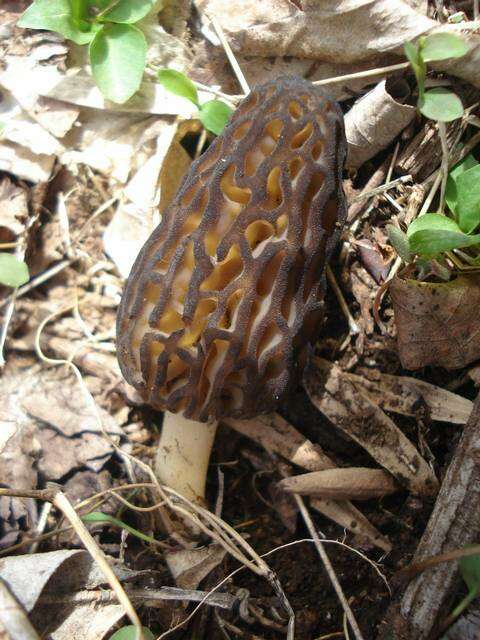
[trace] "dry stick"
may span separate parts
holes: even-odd
[[[348,306],[341,290],[329,265],[327,265],[326,270],[326,274],[328,281],[334,292],[336,296],[339,303],[341,309],[344,315],[347,320],[350,332],[353,335],[357,335],[360,333],[360,329],[358,325],[351,314]]]
[[[480,545],[476,544],[468,547],[457,549],[441,554],[429,557],[424,560],[417,562],[411,564],[398,571],[395,577],[402,579],[411,579],[428,568],[433,567],[441,563],[459,559],[465,557],[480,555]]]
[[[211,23],[222,45],[229,62],[242,89],[245,95],[250,94],[250,88],[230,46],[226,38],[222,28],[215,16],[207,16]]]
[[[226,94],[219,90],[215,89],[197,81],[193,81],[196,87],[202,91],[207,92],[220,98],[230,103],[234,106],[242,99],[246,96],[242,95],[236,95]]]
[[[395,187],[400,184],[408,182],[412,180],[412,176],[409,174],[385,183],[384,184],[366,191],[363,191],[359,194],[349,199],[348,204],[351,205],[356,202],[369,198],[376,195],[381,194]]]
[[[449,553],[478,541],[478,526],[480,514],[480,466],[478,462],[478,453],[480,449],[480,394],[476,399],[472,413],[465,427],[450,464],[447,470],[432,513],[415,555],[414,564],[422,563],[433,555]],[[440,630],[445,617],[458,590],[459,575],[456,563],[449,562],[430,567],[409,584],[400,601],[390,606],[378,640],[400,640],[407,637],[411,640],[419,640],[431,637]]]
[[[124,608],[127,615],[137,631],[136,636],[137,640],[144,640],[142,625],[138,616],[120,582],[108,562],[103,552],[98,546],[83,522],[64,494],[60,490],[54,496],[53,503],[64,515],[67,518],[87,550],[102,572],[116,595],[120,603]]]
[[[311,84],[318,86],[340,83],[345,81],[359,79],[373,76],[386,74],[392,72],[408,68],[410,65],[409,61],[404,63],[400,63],[393,65],[377,68],[360,72],[353,73],[315,81]]]
[[[294,494],[294,499],[305,523],[314,541],[315,546],[322,561],[329,578],[333,586],[337,596],[341,603],[346,617],[357,640],[364,640],[356,620],[345,596],[329,558],[327,554],[309,513],[301,496]]]

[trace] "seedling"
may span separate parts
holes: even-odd
[[[387,226],[390,240],[400,257],[406,262],[410,262],[413,255],[417,254],[421,259],[428,260],[441,257],[444,253],[461,249],[472,248],[471,255],[463,253],[462,257],[471,267],[480,266],[480,165],[472,155],[468,155],[450,171],[447,181],[445,200],[451,215],[444,215],[436,213],[427,213],[419,217],[410,224],[406,234],[392,225]]]
[[[2,252],[0,255],[0,284],[15,288],[25,284],[29,279],[29,273],[27,265],[10,253]]]
[[[170,69],[160,69],[157,74],[158,80],[162,86],[175,95],[183,97],[191,101],[198,108],[198,116],[204,127],[216,135],[220,135],[233,112],[233,109],[224,102],[219,100],[211,100],[201,104],[199,103],[198,92],[193,82],[185,75],[177,71]]]
[[[463,57],[467,52],[469,48],[466,42],[455,34],[445,33],[437,33],[424,37],[420,37],[417,44],[409,43],[404,44],[405,54],[412,66],[418,84],[418,100],[417,105],[420,112],[428,118],[441,122],[448,122],[462,117],[464,111],[462,103],[455,93],[443,87],[437,87],[425,92],[425,83],[427,71],[427,62]]]
[[[161,4],[156,0],[35,0],[31,6],[25,11],[18,22],[19,27],[54,31],[77,44],[89,46],[89,58],[95,82],[106,99],[120,104],[125,102],[139,89],[146,63],[147,43],[144,34],[136,24],[146,16],[154,7],[161,8]]]

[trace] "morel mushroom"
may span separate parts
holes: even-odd
[[[311,343],[317,338],[324,288],[324,271],[345,220],[345,201],[341,179],[346,149],[342,114],[338,105],[300,77],[282,77],[255,88],[239,105],[226,129],[192,166],[175,198],[140,253],[129,276],[118,315],[117,330],[118,359],[124,376],[153,408],[166,411],[156,461],[156,473],[160,480],[190,499],[204,498],[207,467],[217,422],[222,417],[250,418],[273,410],[302,372]]]

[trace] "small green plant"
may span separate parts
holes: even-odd
[[[453,92],[443,87],[438,87],[425,91],[425,84],[427,69],[427,62],[463,57],[469,48],[466,42],[458,36],[448,33],[436,33],[418,39],[417,44],[409,43],[404,44],[405,54],[411,65],[417,81],[418,89],[418,101],[417,105],[421,113],[430,119],[442,122],[448,122],[462,117],[464,111],[462,103],[458,96]]]
[[[146,63],[147,43],[143,33],[135,24],[144,18],[155,6],[160,8],[160,3],[155,0],[35,0],[23,14],[18,22],[19,27],[54,31],[79,45],[88,45],[91,68],[96,83],[105,98],[120,104],[125,102],[139,89]]]
[[[391,242],[398,254],[405,262],[409,262],[415,254],[427,260],[456,249],[473,248],[473,256],[464,256],[469,262],[471,266],[480,265],[480,186],[480,165],[472,155],[468,155],[450,171],[447,181],[445,199],[450,215],[446,215],[435,213],[427,213],[418,217],[409,226],[406,234],[392,225],[387,225],[387,231]]]
[[[136,627],[133,625],[128,625],[123,627],[118,630],[111,636],[110,635],[110,640],[136,640],[137,636]],[[144,640],[154,640],[155,637],[149,629],[143,626],[142,630],[143,632]]]
[[[158,542],[153,538],[141,532],[119,519],[105,513],[96,511],[94,511],[82,516],[82,520],[87,523],[94,524],[106,524],[115,526],[125,530],[136,537],[146,542],[156,544]]]
[[[29,271],[26,263],[18,259],[12,253],[0,252],[0,284],[15,288],[25,284],[29,279]]]
[[[160,69],[157,74],[158,80],[162,86],[172,93],[190,100],[198,108],[198,116],[204,127],[218,136],[223,130],[233,112],[233,111],[225,102],[218,100],[211,100],[201,104],[199,102],[197,89],[191,80],[183,74],[177,71],[170,69]]]

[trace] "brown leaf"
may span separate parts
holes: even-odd
[[[413,39],[434,27],[437,23],[422,15],[401,0],[363,0],[353,3],[302,1],[303,12],[287,0],[252,0],[242,3],[242,11],[230,0],[195,0],[199,11],[217,18],[236,50],[248,55],[275,56],[292,56],[347,63],[370,59],[376,54],[389,51],[403,45],[404,41]]]
[[[331,469],[316,471],[305,474],[285,478],[279,483],[280,487],[286,491],[302,495],[313,495],[338,500],[368,500],[372,498],[378,498],[398,491],[399,487],[390,474],[383,470],[357,467]]]
[[[478,311],[480,304],[480,280],[478,275],[461,276],[447,283],[430,283],[394,278],[389,290],[392,298],[398,335],[398,346],[400,359],[404,368],[413,370],[429,365],[443,366],[448,369],[461,368],[480,358],[480,326],[478,320]]]
[[[414,446],[383,411],[349,379],[342,375],[341,369],[337,365],[325,366],[326,362],[314,357],[304,377],[304,386],[312,402],[334,425],[360,445],[381,465],[387,469],[400,483],[417,495],[432,495],[438,490],[438,484],[433,472]]]

